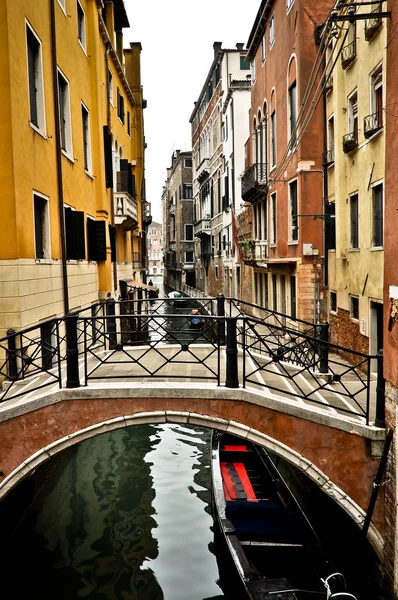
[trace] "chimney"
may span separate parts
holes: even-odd
[[[222,42],[214,42],[213,45],[214,54],[214,58],[216,58],[219,52],[221,52],[222,46]]]
[[[236,46],[237,50],[242,51],[244,48],[244,43],[236,43]]]

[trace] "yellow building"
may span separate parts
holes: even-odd
[[[122,29],[129,26],[123,0],[17,0],[0,0],[0,147],[2,184],[0,194],[2,225],[0,237],[0,338],[10,329],[20,329],[80,308],[87,307],[110,294],[118,296],[120,279],[133,278],[143,281],[145,269],[145,224],[148,220],[145,200],[144,167],[143,101],[140,77],[140,43],[135,43],[123,51]]]
[[[385,143],[384,122],[386,55],[386,24],[374,11],[380,9],[380,3],[360,7],[356,13],[353,7],[335,11],[336,20],[327,33],[326,66],[326,150],[323,161],[327,168],[326,183],[326,211],[330,216],[326,225],[328,249],[326,254],[329,291],[329,317],[332,341],[372,355],[382,348],[383,272],[384,255],[383,246]],[[335,226],[330,225],[335,215]]]

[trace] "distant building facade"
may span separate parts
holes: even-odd
[[[182,152],[178,150],[173,153],[171,165],[167,170],[167,178],[163,191],[162,200],[164,242],[164,283],[180,292],[183,284],[195,288],[194,247],[193,203],[192,184],[192,151],[186,151]]]
[[[223,49],[220,41],[213,44],[214,58],[190,119],[192,131],[193,180],[195,234],[195,259],[196,287],[207,295],[213,296],[221,292],[228,296],[240,296],[242,292],[241,286],[240,257],[236,243],[236,215],[240,210],[241,200],[241,186],[239,177],[244,168],[244,144],[248,134],[248,112],[250,105],[250,66],[245,59],[244,44],[238,44],[232,49]]]
[[[158,285],[163,283],[163,272],[164,268],[163,259],[163,233],[162,224],[152,221],[148,228],[147,237],[148,270],[147,277],[147,284],[151,279],[154,285]]]
[[[250,120],[250,137],[246,145],[246,168],[242,178],[242,198],[251,205],[247,221],[252,221],[252,231],[250,239],[247,231],[241,233],[239,238],[244,255],[243,261],[252,267],[253,295],[251,300],[263,307],[309,321],[318,320],[325,314],[325,306],[321,305],[324,281],[323,270],[324,243],[323,236],[323,121],[322,102],[312,107],[306,93],[311,74],[309,65],[313,65],[318,52],[316,23],[324,23],[333,2],[275,0],[271,2],[262,0],[247,45],[247,58],[252,68],[252,82]],[[315,89],[320,80],[319,74],[315,79]]]

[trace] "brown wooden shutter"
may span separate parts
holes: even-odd
[[[104,150],[105,167],[106,183],[106,188],[113,188],[113,178],[112,155],[112,144],[111,135],[108,130],[108,126],[106,124],[103,128]]]
[[[78,260],[82,260],[86,258],[85,238],[84,217],[84,211],[75,211],[74,214],[75,240],[75,258]]]
[[[106,225],[105,221],[95,221],[96,235],[95,241],[96,249],[96,261],[106,261]]]

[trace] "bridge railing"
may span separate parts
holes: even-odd
[[[266,389],[280,396],[299,399],[312,405],[327,406],[341,413],[359,416],[369,424],[374,416],[375,425],[384,426],[384,384],[381,354],[370,356],[328,342],[328,323],[313,325],[233,299],[221,296],[198,299],[201,316],[201,328],[192,329],[187,299],[147,299],[119,302],[111,299],[59,319],[50,320],[19,332],[9,331],[7,336],[0,340],[0,350],[6,358],[0,365],[0,376],[6,379],[0,402],[26,395],[48,386],[73,387],[96,380],[164,379],[171,380],[209,380],[228,387],[251,387],[261,391]],[[261,317],[248,315],[245,311],[253,309],[265,311]],[[372,363],[377,365],[377,383],[371,373]],[[226,344],[225,359],[221,360],[220,348]],[[206,351],[199,352],[198,347],[207,347]]]

